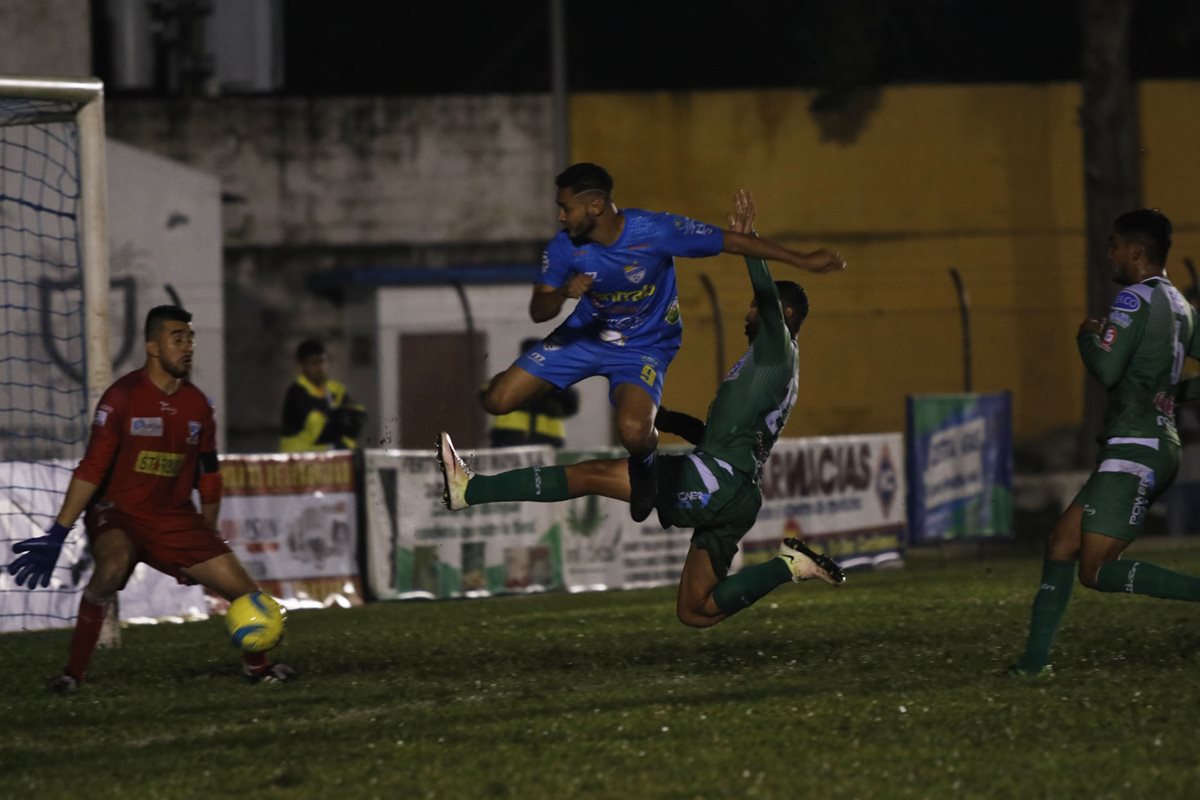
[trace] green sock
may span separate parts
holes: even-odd
[[[1097,590],[1105,592],[1120,592],[1145,595],[1161,598],[1200,602],[1200,578],[1173,572],[1150,562],[1121,560],[1106,563],[1099,569]]]
[[[792,574],[787,564],[778,556],[763,563],[744,568],[718,584],[712,594],[713,600],[722,613],[730,615],[753,604],[778,586],[791,580]]]
[[[1036,672],[1046,665],[1060,623],[1069,601],[1074,582],[1075,562],[1055,561],[1048,559],[1044,561],[1040,588],[1034,598],[1028,639],[1025,652],[1017,665],[1020,669],[1030,672]]]
[[[556,502],[568,499],[566,472],[563,467],[551,467],[535,466],[492,475],[475,475],[471,477],[465,492],[466,502],[471,505],[508,501]]]

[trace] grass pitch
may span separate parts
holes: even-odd
[[[1200,606],[1075,590],[1054,658],[1058,674],[1050,680],[1017,680],[997,675],[1020,652],[1041,561],[1030,557],[944,562],[921,560],[903,570],[852,574],[844,587],[785,585],[754,607],[709,631],[689,630],[675,622],[673,590],[399,604],[292,614],[281,657],[305,673],[296,685],[256,686],[243,683],[219,621],[126,629],[122,649],[97,653],[87,688],[73,696],[49,696],[42,685],[64,662],[68,631],[16,634],[0,638],[0,796],[43,799],[88,797],[427,798],[1196,798],[1200,790]],[[1200,550],[1160,552],[1137,546],[1133,554],[1200,575]]]

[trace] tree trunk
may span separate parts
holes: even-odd
[[[1082,44],[1082,120],[1084,152],[1087,280],[1086,309],[1088,316],[1102,316],[1109,306],[1115,289],[1107,256],[1107,245],[1112,221],[1123,212],[1140,207],[1141,179],[1137,93],[1129,69],[1130,20],[1133,0],[1081,0]],[[1102,430],[1106,398],[1104,387],[1089,375],[1085,384],[1084,415],[1078,458],[1080,467],[1090,467],[1097,451],[1096,440]]]

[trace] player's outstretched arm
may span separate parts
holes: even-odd
[[[58,516],[45,535],[26,539],[13,545],[11,550],[18,555],[7,567],[18,586],[27,586],[32,590],[40,584],[43,588],[49,585],[50,578],[68,533],[97,489],[97,485],[73,477],[70,483]]]
[[[821,273],[843,271],[846,267],[846,262],[838,252],[823,248],[807,253],[796,251],[767,239],[729,229],[724,236],[724,252],[741,256],[777,261],[809,271]]]

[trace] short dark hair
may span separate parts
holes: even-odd
[[[614,184],[612,177],[603,167],[589,162],[584,162],[571,165],[556,176],[556,186],[560,189],[569,188],[578,193],[589,191],[599,191],[606,195],[611,195]]]
[[[1117,217],[1113,224],[1113,231],[1126,240],[1136,242],[1144,248],[1148,261],[1157,266],[1165,266],[1167,257],[1172,244],[1173,229],[1170,220],[1158,209],[1144,208],[1127,212]]]
[[[187,323],[192,322],[192,314],[181,307],[173,305],[161,305],[153,308],[148,312],[145,320],[144,331],[145,341],[150,341],[157,337],[161,330],[162,324],[167,321],[175,321]]]
[[[809,310],[809,303],[806,292],[800,285],[793,281],[787,280],[780,280],[775,282],[783,308],[793,308],[793,315],[787,322],[791,334],[795,336],[808,314]]]
[[[314,339],[306,339],[299,344],[295,352],[295,358],[297,362],[302,362],[315,356],[325,355],[326,351],[325,347],[322,342]]]

